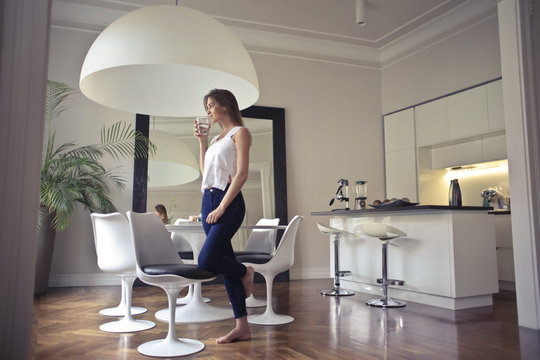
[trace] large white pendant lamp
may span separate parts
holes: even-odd
[[[160,131],[150,131],[149,138],[157,149],[155,154],[150,156],[148,164],[148,188],[154,188],[165,187],[182,185],[197,180],[200,174],[198,162],[189,147],[181,140],[167,133]]]
[[[259,94],[258,80],[252,60],[242,44],[229,29],[215,19],[197,10],[179,6],[162,5],[142,8],[126,14],[109,25],[97,38],[89,50],[83,64],[80,79],[80,87],[83,94],[98,103],[118,110],[149,115],[176,117],[190,117],[204,114],[203,97],[211,88],[229,89],[236,97],[241,109],[251,106],[257,101]]]

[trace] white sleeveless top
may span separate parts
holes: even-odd
[[[219,135],[213,138],[205,154],[204,169],[201,191],[204,192],[204,190],[210,187],[217,188],[224,191],[231,177],[232,178],[236,175],[237,169],[237,159],[236,146],[233,137],[242,126],[234,126],[223,138],[218,141]]]

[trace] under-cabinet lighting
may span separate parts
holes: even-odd
[[[446,177],[448,180],[453,179],[458,179],[466,177],[477,176],[482,176],[506,173],[508,172],[508,163],[506,160],[499,162],[483,163],[474,165],[460,166],[449,168],[447,170]]]

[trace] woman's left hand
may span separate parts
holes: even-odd
[[[219,207],[209,213],[206,219],[206,221],[208,224],[212,224],[217,223],[217,222],[222,215],[224,214],[225,210]]]

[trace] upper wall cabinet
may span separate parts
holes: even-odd
[[[418,201],[418,190],[419,186],[418,175],[428,170],[502,159],[506,158],[506,143],[502,93],[502,82],[499,80],[400,111],[384,117],[386,192],[386,198],[393,198],[409,197],[410,201]]]
[[[451,141],[460,140],[505,129],[503,109],[501,80],[496,81],[429,102],[415,107],[417,143],[419,147],[435,145]]]
[[[486,84],[487,99],[488,119],[489,123],[489,130],[505,130],[505,125],[502,90],[502,81],[499,80]]]
[[[448,97],[448,119],[449,139],[453,140],[481,134],[489,130],[488,123],[487,96],[485,85],[452,95]]]
[[[441,98],[441,99],[433,101],[414,107],[416,126],[416,139],[418,147],[426,146],[443,142],[448,141],[449,137],[448,120],[448,102],[447,98]]]

